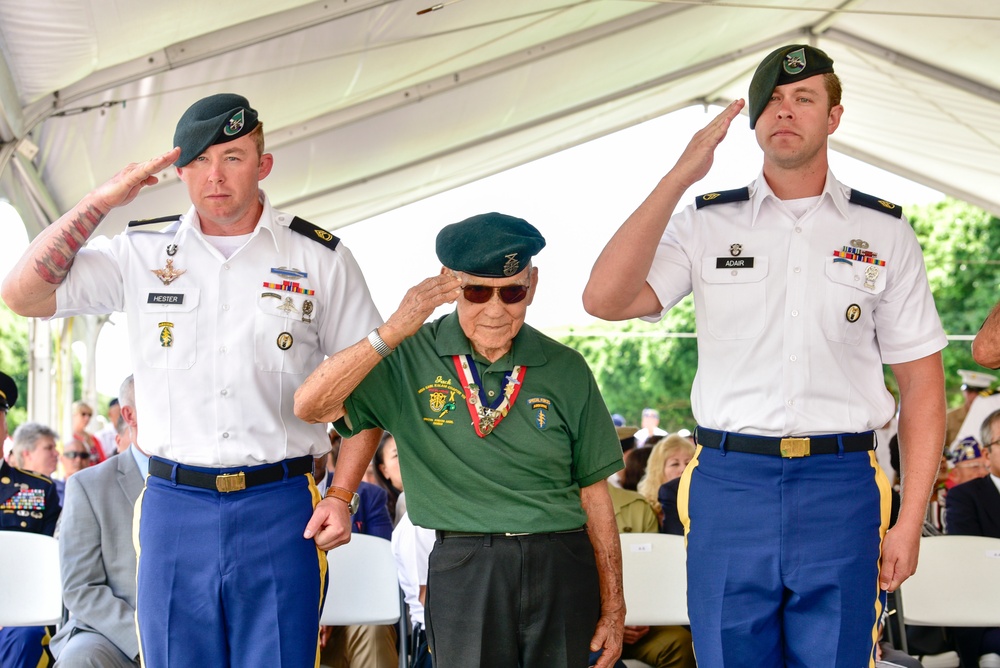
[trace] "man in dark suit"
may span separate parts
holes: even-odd
[[[947,534],[962,535],[973,535],[1000,538],[1000,409],[990,414],[984,421],[981,428],[981,441],[989,463],[989,475],[958,485],[949,491],[946,498],[945,527]],[[979,657],[984,654],[1000,652],[1000,628],[962,628],[955,631],[957,645],[963,666],[977,666]]]
[[[65,506],[60,526],[61,565],[65,604],[71,616],[68,623],[62,626],[51,642],[60,668],[80,668],[94,666],[105,668],[131,668],[139,666],[139,643],[135,625],[136,581],[136,556],[132,538],[133,511],[136,500],[142,492],[149,459],[135,444],[137,429],[132,376],[122,384],[120,395],[122,417],[130,427],[131,447],[95,466],[82,470],[67,480]]]

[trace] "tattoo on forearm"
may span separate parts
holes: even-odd
[[[61,284],[73,263],[76,255],[106,215],[89,204],[64,226],[62,230],[54,235],[52,241],[36,261],[36,273],[45,281],[51,284]]]

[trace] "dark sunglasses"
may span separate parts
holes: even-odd
[[[71,451],[67,452],[63,452],[63,456],[70,460],[79,458],[83,460],[89,460],[91,456],[90,453],[84,452]]]
[[[468,301],[472,303],[481,304],[486,303],[492,299],[494,293],[498,294],[502,302],[506,304],[514,304],[523,301],[526,297],[529,290],[529,286],[517,284],[513,284],[497,287],[481,285],[468,285],[462,288],[464,297]]]

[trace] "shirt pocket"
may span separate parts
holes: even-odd
[[[752,338],[762,333],[766,320],[766,301],[765,280],[768,270],[768,257],[754,257],[754,266],[736,269],[718,268],[716,257],[707,257],[702,259],[701,279],[703,292],[703,305],[710,335],[719,340],[731,340]]]
[[[874,310],[886,286],[887,267],[855,261],[849,264],[829,257],[825,269],[826,277],[823,310],[823,331],[829,341],[857,346],[866,332],[872,332],[874,328],[873,320]]]
[[[168,303],[162,301],[140,304],[139,313],[143,360],[148,367],[163,369],[189,369],[195,364],[198,346],[197,317],[197,308],[200,298],[200,291],[196,289],[188,289],[183,292],[179,304],[175,300]],[[182,293],[171,293],[170,296],[175,298]]]
[[[257,300],[254,329],[254,349],[255,363],[258,369],[265,372],[302,374],[311,370],[310,363],[313,353],[318,347],[318,336],[315,329],[318,305],[314,297],[293,293],[279,293],[261,293]]]

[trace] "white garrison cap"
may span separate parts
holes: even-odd
[[[962,387],[963,390],[982,390],[989,387],[998,380],[997,376],[981,372],[969,370],[959,370],[958,372],[961,377],[963,382]]]

